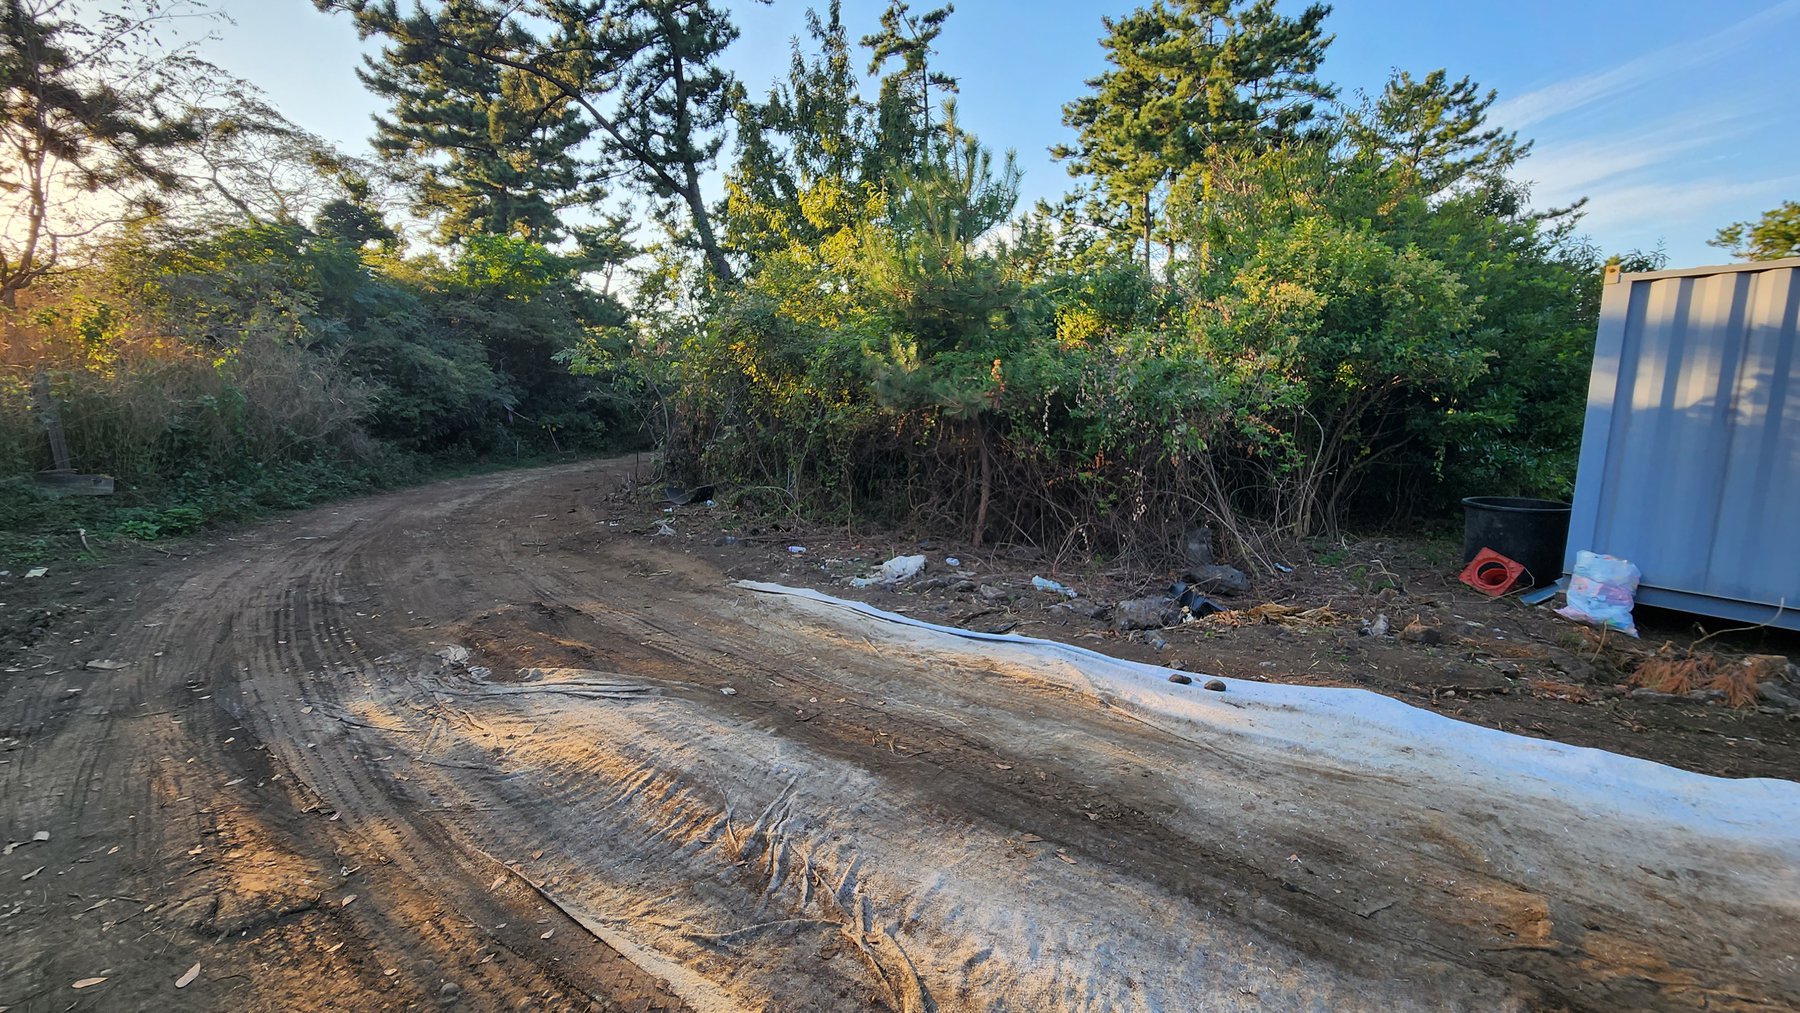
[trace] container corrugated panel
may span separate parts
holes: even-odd
[[[1565,568],[1571,568],[1576,551],[1586,549],[1630,559],[1643,571],[1639,601],[1714,616],[1800,629],[1800,312],[1800,259],[1608,277],[1603,296]]]

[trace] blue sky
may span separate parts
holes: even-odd
[[[1441,67],[1500,91],[1495,118],[1536,143],[1517,175],[1534,182],[1540,207],[1590,198],[1583,229],[1606,253],[1665,244],[1672,267],[1716,263],[1729,258],[1704,243],[1720,226],[1800,197],[1800,124],[1791,95],[1795,45],[1800,39],[1800,0],[1719,0],[1710,6],[1654,0],[1607,5],[1587,0],[1488,2],[1344,0],[1327,21],[1335,36],[1322,72],[1350,98],[1357,90],[1377,91],[1394,67],[1422,73]],[[940,41],[941,67],[960,78],[962,122],[995,149],[1017,151],[1027,201],[1062,193],[1072,181],[1045,149],[1070,136],[1061,122],[1061,106],[1084,91],[1084,80],[1103,70],[1100,18],[1139,6],[1132,0],[961,0]],[[319,14],[307,0],[224,0],[236,24],[221,26],[205,53],[224,68],[261,86],[290,119],[352,151],[364,151],[376,105],[352,75],[361,49],[346,18]],[[729,0],[743,34],[727,61],[756,93],[786,68],[789,39],[803,31],[805,0]],[[845,0],[845,16],[856,36],[872,28],[885,0]]]

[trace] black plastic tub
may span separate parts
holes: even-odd
[[[1469,497],[1462,500],[1465,511],[1464,564],[1473,559],[1483,547],[1490,548],[1524,565],[1528,572],[1526,579],[1534,587],[1551,584],[1561,576],[1571,510],[1568,503],[1523,497]]]

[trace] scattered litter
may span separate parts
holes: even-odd
[[[729,696],[735,696],[738,692],[735,688],[727,686],[729,687],[723,687],[720,691],[722,695]]]
[[[657,526],[654,535],[660,537],[671,537],[676,535],[676,531],[667,519],[659,518],[656,522]]]
[[[1188,617],[1199,618],[1228,610],[1225,606],[1221,605],[1207,597],[1197,588],[1184,581],[1176,581],[1170,588],[1169,595],[1187,611]]]
[[[1167,640],[1159,634],[1153,631],[1147,631],[1145,638],[1146,644],[1155,650],[1159,651],[1166,650],[1168,646]]]
[[[1279,563],[1275,563],[1274,566],[1276,570],[1285,574],[1293,572],[1293,567],[1291,566]]]
[[[1197,567],[1181,576],[1183,582],[1206,594],[1237,594],[1247,592],[1250,588],[1249,580],[1243,572],[1235,567],[1214,564]]]
[[[1636,638],[1638,633],[1631,614],[1636,590],[1641,576],[1639,568],[1626,560],[1581,549],[1577,554],[1574,569],[1567,591],[1567,605],[1555,612],[1565,618],[1603,628],[1615,629]]]
[[[116,671],[129,667],[130,663],[114,660],[97,659],[86,662],[84,667],[90,670],[103,671]]]
[[[1524,565],[1490,548],[1483,547],[1470,561],[1460,573],[1458,579],[1466,585],[1491,597],[1500,597],[1515,587],[1527,571]]]
[[[803,554],[807,551],[805,547],[800,545],[789,545],[786,550],[789,554]]]
[[[944,562],[946,566],[953,567],[961,567],[961,560],[957,557],[945,557]]]
[[[542,933],[539,938],[545,940],[547,940],[551,938],[555,931],[553,928]]]
[[[52,839],[49,831],[45,830],[41,830],[34,833],[32,839],[33,842],[46,842]]]
[[[1390,622],[1386,614],[1379,614],[1371,621],[1366,621],[1360,631],[1361,636],[1384,637],[1389,635],[1391,631]]]
[[[106,977],[91,977],[78,980],[72,984],[71,988],[78,990],[98,985],[108,980]]]
[[[451,645],[442,648],[436,652],[437,656],[446,661],[455,664],[465,663],[471,658],[472,654],[469,648],[459,645]]]
[[[1075,598],[1079,596],[1077,591],[1057,581],[1048,579],[1041,576],[1033,576],[1032,581],[1033,587],[1040,591],[1056,593],[1068,598]]]
[[[715,486],[708,484],[689,490],[673,485],[665,486],[665,501],[677,505],[685,505],[698,501],[706,501],[710,507],[715,490]]]
[[[28,881],[36,876],[44,870],[45,866],[40,866],[21,876],[19,881]]]
[[[1559,578],[1556,582],[1543,588],[1537,589],[1521,595],[1519,600],[1524,604],[1535,606],[1551,600],[1557,593],[1567,590],[1567,578]]]
[[[42,577],[46,575],[48,571],[46,567],[37,567],[26,570],[25,578],[30,579]]]
[[[195,963],[182,975],[175,982],[176,989],[183,989],[193,982],[198,976],[201,969],[201,963]]]
[[[927,561],[923,554],[915,555],[897,556],[883,563],[871,577],[854,578],[849,582],[856,587],[868,587],[874,585],[897,585],[915,577],[924,571]]]

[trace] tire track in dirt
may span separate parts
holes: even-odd
[[[536,897],[514,891],[495,899],[454,894],[449,907],[430,890],[441,857],[422,848],[404,872],[368,865],[346,891],[364,890],[353,907],[327,907],[317,883],[338,878],[339,860],[378,854],[380,834],[348,834],[319,809],[313,778],[326,785],[365,765],[352,759],[321,774],[306,758],[281,747],[320,730],[319,723],[293,720],[304,673],[335,665],[362,666],[357,639],[316,601],[339,586],[330,569],[366,551],[367,539],[348,538],[332,552],[273,551],[236,543],[165,577],[176,590],[138,603],[91,636],[58,649],[61,675],[11,680],[0,689],[0,705],[13,716],[4,734],[22,742],[0,778],[8,825],[53,827],[66,888],[98,861],[65,841],[117,841],[108,869],[78,879],[149,900],[120,923],[66,920],[49,898],[0,924],[14,944],[0,961],[0,1006],[64,1008],[56,993],[118,1009],[169,1001],[167,962],[205,954],[209,971],[184,994],[189,1002],[274,1010],[322,1005],[354,1009],[440,1000],[430,974],[449,968],[476,1008],[512,1007],[525,996],[557,1008],[678,1009],[679,1003],[630,965],[593,947],[541,943],[523,927],[556,912]],[[284,896],[207,868],[181,869],[175,860],[226,829],[223,811],[251,812],[257,852],[234,863],[240,873],[287,857],[313,876],[312,896]],[[95,644],[135,664],[117,673],[88,673],[77,668]],[[105,985],[73,995],[67,984],[104,970]],[[515,940],[471,927],[518,923]],[[90,793],[106,800],[103,813],[88,807]],[[245,779],[263,789],[248,798]]]
[[[0,958],[0,1001],[35,1009],[98,966],[127,969],[93,996],[124,1007],[161,1000],[190,953],[248,971],[198,983],[188,999],[255,1009],[426,1004],[448,997],[476,1007],[679,1009],[665,976],[697,1001],[797,1009],[955,1009],[1047,1004],[1072,1009],[1166,1009],[1184,960],[1242,986],[1218,1004],[1469,1007],[1778,1009],[1800,996],[1796,971],[1707,945],[1702,932],[1649,941],[1606,896],[1540,897],[1519,865],[1486,853],[1469,830],[1490,817],[1463,799],[1420,799],[1417,809],[1392,810],[1393,788],[1298,758],[1279,766],[1179,736],[1020,672],[929,655],[902,660],[877,642],[786,617],[723,589],[719,573],[684,554],[604,526],[598,493],[622,471],[604,464],[481,478],[331,507],[247,532],[207,556],[157,569],[166,593],[146,592],[59,657],[103,643],[134,666],[4,683],[7,734],[26,743],[0,777],[0,800],[21,819],[55,822],[62,878],[87,905],[105,889],[142,898],[135,918],[106,929],[43,900],[0,926],[27,946]],[[975,882],[1069,899],[1067,925],[983,920],[954,902]],[[649,692],[612,701],[502,683],[517,668],[558,666],[611,672]],[[1142,925],[1084,926],[1082,898],[1119,895],[1162,905]],[[1166,947],[1175,976],[1109,974],[1145,945]],[[925,875],[915,859],[936,839],[955,860]],[[1024,934],[976,946],[971,927],[1001,923]],[[1009,960],[1041,965],[1037,979],[1012,981]],[[452,642],[475,648],[465,664],[435,654]],[[1549,854],[1562,842],[1520,838],[1522,849]]]

